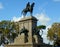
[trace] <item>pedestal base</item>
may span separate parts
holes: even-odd
[[[18,44],[19,45],[14,44],[16,45],[5,45],[5,47],[41,47],[37,44],[20,44],[22,45]]]

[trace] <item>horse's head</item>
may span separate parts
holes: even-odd
[[[35,3],[33,2],[31,5],[31,7],[34,7]]]

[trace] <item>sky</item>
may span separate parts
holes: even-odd
[[[60,0],[0,0],[0,21],[5,20],[19,21],[22,17],[23,17],[21,13],[22,11],[25,7],[28,2],[30,2],[31,5],[34,1],[35,3],[35,4],[33,12],[33,16],[35,16],[38,20],[38,24],[36,25],[46,25],[48,29],[49,28],[50,28],[53,23],[56,22],[60,22]],[[46,42],[47,40],[46,36],[47,32],[46,33],[47,29],[46,28],[46,31],[45,31],[43,36],[42,37],[44,38],[44,42],[47,43],[49,42]],[[29,16],[29,13],[26,15]]]

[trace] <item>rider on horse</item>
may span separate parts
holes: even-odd
[[[30,2],[28,2],[26,6],[26,9],[29,9],[30,7]]]
[[[32,16],[34,4],[36,3],[33,2],[30,6],[30,2],[28,2],[25,9],[22,10],[22,13],[24,17],[26,16],[27,12],[30,12],[31,17]]]

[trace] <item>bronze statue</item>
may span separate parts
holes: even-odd
[[[28,31],[29,30],[25,29],[25,27],[23,27],[20,32],[20,36],[23,32],[25,36],[24,39],[24,43],[28,42]]]
[[[36,3],[33,2],[30,6],[30,2],[28,2],[25,9],[22,10],[22,13],[24,17],[26,16],[27,12],[30,12],[31,17],[32,16],[34,4]]]

